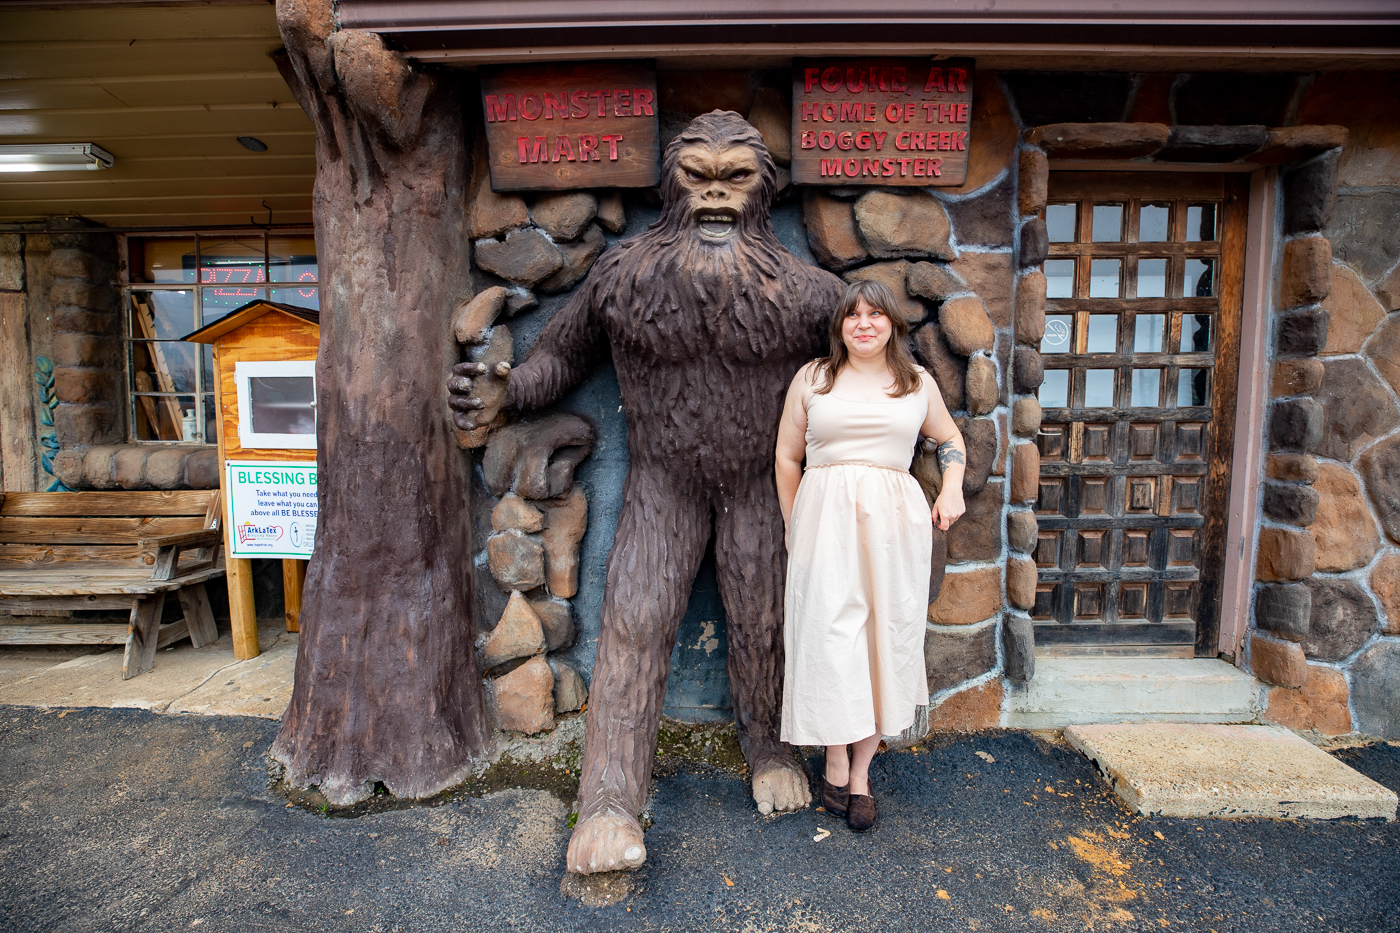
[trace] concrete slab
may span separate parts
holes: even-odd
[[[1013,685],[1004,702],[1001,725],[1012,728],[1059,729],[1070,725],[1135,722],[1179,722],[1242,723],[1257,722],[1260,709],[1260,686],[1252,676],[1223,661],[1211,659],[1037,658],[1035,676],[1029,683]]]
[[[112,650],[103,646],[5,646],[0,652],[0,688],[23,681],[64,662]]]
[[[1271,726],[1135,723],[1111,725],[1075,725],[1064,730],[1066,741],[1092,761],[1122,799],[1140,814],[1187,818],[1333,819],[1345,817],[1396,819],[1397,793],[1357,772],[1286,729]]]
[[[186,640],[157,653],[155,669],[125,682],[121,678],[122,648],[109,648],[96,653],[82,654],[54,663],[40,654],[0,652],[0,667],[9,667],[14,675],[0,681],[0,704],[23,706],[134,708],[163,712],[179,700],[189,695],[226,669],[242,663],[256,666],[263,656],[250,662],[237,662],[233,655],[230,635],[226,632],[215,643],[196,650]],[[261,650],[267,653],[288,639],[295,653],[295,637],[272,626],[263,626],[259,639]],[[276,698],[261,703],[261,698],[274,696],[261,686],[257,705],[265,709],[276,707],[273,717],[280,717],[290,693],[291,673],[287,667],[286,693],[279,705]]]
[[[280,719],[290,700],[297,649],[297,634],[281,632],[271,647],[265,648],[258,658],[237,662],[220,670],[195,689],[170,703],[165,711],[169,713],[246,716]]]

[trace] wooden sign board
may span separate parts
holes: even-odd
[[[883,58],[798,60],[793,67],[793,182],[812,185],[958,186],[966,181],[969,146],[974,63],[971,59],[928,60]]]
[[[617,62],[505,67],[484,72],[481,84],[492,188],[497,192],[612,187],[649,187],[659,183],[659,135],[655,70],[641,63]]]

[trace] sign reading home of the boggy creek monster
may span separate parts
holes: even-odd
[[[974,62],[969,60],[884,59],[799,60],[794,64],[792,174],[794,183],[814,185],[874,184],[916,186],[956,186],[965,183],[969,148]]]
[[[313,550],[318,514],[316,462],[230,461],[225,463],[228,497],[229,540],[233,557],[244,558],[260,557],[302,559],[309,558]]]
[[[481,80],[483,108],[489,153],[491,186],[497,192],[608,187],[651,187],[659,182],[659,140],[655,70],[643,64],[622,62],[505,67],[485,72]]]

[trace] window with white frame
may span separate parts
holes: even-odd
[[[302,361],[241,361],[234,364],[239,413],[238,438],[239,446],[246,449],[316,449],[316,433],[315,360]]]
[[[314,241],[309,230],[127,236],[126,280],[123,292],[126,323],[129,440],[136,442],[215,444],[216,440],[212,346],[182,342],[183,337],[257,298],[319,311],[318,271]]]

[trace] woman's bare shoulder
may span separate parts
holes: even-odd
[[[813,359],[802,366],[794,377],[793,384],[808,387],[814,386],[818,380],[820,367],[822,359]]]

